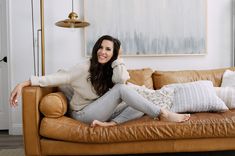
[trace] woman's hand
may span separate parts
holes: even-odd
[[[23,82],[15,86],[15,87],[11,93],[10,98],[10,103],[11,107],[16,107],[18,104],[18,99],[20,95],[21,97],[22,88],[28,86],[32,85],[31,84],[31,83],[28,79],[28,81]]]

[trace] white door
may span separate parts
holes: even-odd
[[[9,109],[8,104],[8,67],[6,58],[7,54],[7,31],[6,8],[6,0],[0,0],[0,61],[1,59],[0,66],[0,130],[7,129],[9,129],[8,112]],[[2,58],[6,57],[5,58],[5,59]]]

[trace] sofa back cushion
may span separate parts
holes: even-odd
[[[148,88],[153,89],[153,81],[152,77],[153,71],[151,68],[144,68],[142,69],[138,69],[128,70],[130,76],[130,80],[129,78],[128,82],[141,86],[143,85]]]
[[[217,87],[218,87],[221,85],[223,74],[224,73],[226,69],[229,69],[235,71],[235,67],[231,67],[231,68],[225,68],[209,70],[191,70],[173,71],[155,71],[153,74],[153,79],[154,89],[159,89],[165,85],[171,84],[174,83],[183,83],[196,81],[201,80],[208,80],[212,81],[214,86]]]

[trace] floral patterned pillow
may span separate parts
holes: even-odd
[[[167,88],[163,87],[162,89],[156,90],[149,89],[143,85],[144,86],[139,86],[131,83],[127,83],[127,85],[136,91],[145,98],[154,104],[166,109],[170,109],[172,106],[174,95],[174,89],[170,88]]]

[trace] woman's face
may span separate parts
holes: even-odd
[[[104,64],[106,63],[112,58],[113,54],[114,45],[112,41],[107,40],[103,40],[100,47],[97,52],[97,56],[98,60],[99,63]]]

